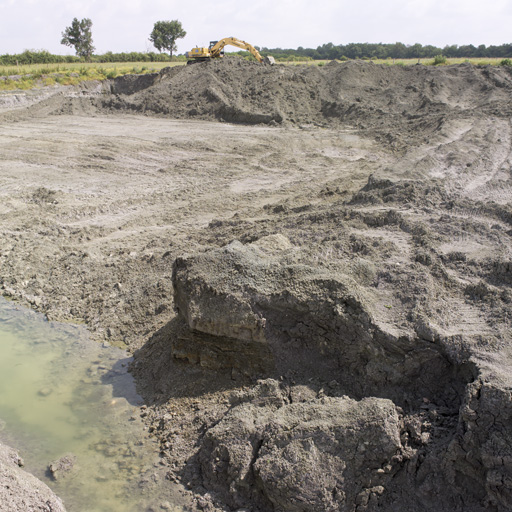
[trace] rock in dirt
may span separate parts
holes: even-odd
[[[42,482],[30,474],[19,468],[23,465],[17,452],[6,446],[0,444],[0,510],[7,512],[26,512],[30,511],[53,512],[65,512],[64,506],[61,500]]]
[[[74,454],[67,454],[52,462],[48,466],[48,470],[54,480],[61,480],[70,476],[74,474],[77,470],[76,462],[77,458]]]
[[[199,454],[204,484],[217,493],[232,508],[248,507],[260,510],[280,510],[294,512],[305,512],[313,510],[354,510],[364,495],[382,494],[387,483],[403,462],[402,448],[400,440],[400,420],[394,404],[389,400],[370,398],[358,402],[347,398],[326,398],[305,403],[285,404],[280,407],[264,407],[251,401],[234,407],[218,424],[206,433]],[[277,383],[267,382],[259,384],[263,390],[275,390]]]

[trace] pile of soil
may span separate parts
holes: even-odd
[[[247,124],[266,123],[318,124],[333,123],[351,124],[366,130],[391,130],[395,137],[397,131],[413,131],[414,135],[408,134],[404,141],[409,144],[435,130],[452,109],[458,113],[475,111],[511,115],[509,100],[512,87],[512,74],[508,67],[491,67],[479,68],[468,64],[439,68],[424,66],[383,66],[354,61],[341,64],[334,61],[324,67],[312,66],[262,66],[233,57],[182,68],[167,68],[157,75],[137,77],[122,77],[115,80],[112,87],[113,97],[103,105],[116,109],[129,109],[139,112],[153,112],[180,118],[214,119]]]
[[[57,89],[37,102],[17,97],[16,108],[6,102],[0,117],[2,196],[0,230],[0,285],[3,294],[28,303],[53,319],[85,321],[98,338],[135,350],[134,375],[149,406],[142,414],[158,439],[169,479],[181,481],[195,491],[198,510],[304,511],[319,510],[503,511],[512,509],[511,351],[512,257],[512,186],[511,70],[504,67],[446,66],[382,66],[363,62],[331,63],[325,66],[273,67],[227,58],[142,76],[127,76],[107,82]]]

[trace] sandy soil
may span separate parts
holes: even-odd
[[[145,79],[131,78],[74,89],[54,89],[38,102],[32,97],[0,97],[0,287],[4,295],[29,304],[52,319],[85,322],[96,337],[139,351],[135,371],[141,391],[152,406],[144,414],[161,441],[172,479],[180,479],[197,492],[197,507],[207,510],[233,510],[242,505],[257,510],[280,510],[279,500],[227,503],[220,487],[213,493],[194,460],[204,434],[232,408],[231,392],[251,383],[224,369],[211,370],[177,361],[171,352],[173,309],[172,267],[176,257],[207,252],[238,240],[247,245],[268,235],[283,234],[295,248],[294,263],[346,276],[363,289],[374,326],[399,338],[440,344],[455,369],[469,362],[476,367],[459,388],[412,403],[381,393],[401,406],[406,423],[415,420],[435,441],[415,441],[417,468],[428,454],[454,454],[454,438],[468,451],[487,442],[463,437],[473,419],[458,415],[476,395],[467,391],[478,382],[509,390],[511,362],[512,206],[511,202],[512,128],[510,119],[512,78],[506,70],[463,65],[437,69],[417,66],[409,70],[359,63],[315,69],[261,68],[251,64],[228,61],[173,69]],[[411,486],[412,463],[405,463],[383,498],[358,498],[333,510],[373,510],[379,501],[383,510],[507,510],[509,484],[485,484],[493,471],[506,475],[512,468],[489,466],[480,453],[477,473],[461,468],[449,493],[438,481],[429,489]],[[321,368],[309,386],[313,393],[357,396],[353,389],[328,388]],[[450,419],[433,426],[423,405],[437,401],[451,410]],[[473,495],[468,489],[475,478],[483,490]],[[502,434],[508,455],[512,433]]]

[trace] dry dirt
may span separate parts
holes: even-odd
[[[512,257],[512,74],[507,68],[466,66],[394,68],[358,62],[314,67],[270,67],[225,58],[221,61],[165,70],[159,74],[36,92],[0,95],[0,286],[3,294],[30,305],[55,320],[85,322],[97,337],[136,350],[133,372],[150,407],[142,413],[159,439],[169,479],[180,480],[195,492],[194,507],[205,510],[334,510],[503,511],[512,509],[511,351]]]

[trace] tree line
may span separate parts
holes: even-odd
[[[512,43],[487,46],[482,44],[478,46],[471,45],[448,45],[441,48],[431,45],[422,45],[418,43],[413,45],[408,45],[398,42],[393,44],[375,43],[350,43],[346,45],[335,45],[331,43],[327,43],[314,49],[300,47],[296,49],[266,48],[261,49],[262,55],[272,54],[277,60],[311,59],[316,60],[374,59],[407,59],[430,58],[440,55],[450,58],[512,58]]]
[[[26,50],[22,53],[18,54],[8,54],[0,55],[0,65],[9,66],[32,64],[54,64],[75,63],[84,62],[84,58],[73,55],[59,55],[53,54],[45,50]],[[105,54],[97,55],[93,55],[87,60],[94,63],[127,62],[163,62],[171,60],[169,53],[143,52],[123,52],[119,53],[107,52]],[[186,60],[183,58],[172,56],[172,60]]]
[[[354,43],[336,46],[331,43],[327,43],[314,49],[300,47],[296,49],[266,48],[256,47],[263,56],[271,55],[279,61],[298,60],[326,60],[369,59],[376,58],[380,59],[433,58],[440,54],[450,58],[512,58],[512,44],[505,44],[498,46],[489,46],[481,45],[477,47],[470,45],[461,46],[453,45],[440,48],[429,45],[425,46],[418,44],[407,46],[401,43],[388,44]],[[56,55],[44,50],[26,50],[22,53],[0,55],[0,65],[47,64],[70,63],[84,61],[83,57],[68,55]],[[88,60],[99,63],[120,62],[159,62],[171,60],[170,53],[144,52],[123,52],[119,53],[107,52],[100,55],[91,55]],[[172,56],[172,60],[186,60],[184,55]],[[245,57],[247,52],[235,52]]]

